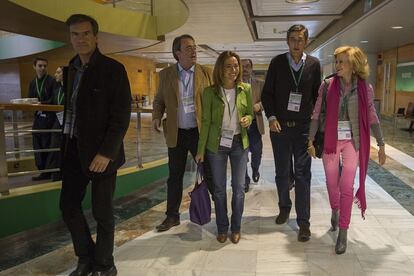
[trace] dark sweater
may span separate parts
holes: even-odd
[[[262,93],[262,104],[267,117],[274,116],[280,121],[291,121],[289,120],[301,121],[310,120],[314,105],[318,96],[318,91],[321,81],[321,70],[319,60],[313,56],[307,55],[305,62],[304,69],[299,85],[298,91],[303,95],[299,112],[289,111],[287,110],[290,92],[296,90],[295,84],[291,72],[287,54],[287,53],[276,56],[273,58],[269,67]]]
[[[38,79],[38,85],[40,90],[41,87],[40,96],[39,95],[36,86],[36,79],[37,77],[31,81],[29,86],[28,97],[31,98],[38,98],[41,103],[44,104],[51,104],[55,82],[54,78],[49,75],[46,75],[41,78],[43,79]],[[43,86],[42,88],[42,83],[44,80]]]

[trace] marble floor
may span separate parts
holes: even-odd
[[[404,200],[414,202],[412,198],[401,199],[393,194],[380,182],[387,182],[395,178],[405,185],[412,191],[413,180],[412,178],[414,159],[409,153],[387,145],[388,162],[384,167],[378,168],[375,146],[371,151],[371,166],[376,168],[371,170],[366,183],[367,201],[368,207],[365,221],[361,217],[358,208],[354,206],[349,233],[348,251],[343,255],[335,255],[334,248],[337,232],[329,232],[330,220],[330,209],[325,184],[325,178],[321,160],[313,160],[312,166],[311,221],[312,238],[309,242],[303,243],[297,242],[297,227],[293,208],[288,224],[280,226],[274,222],[277,211],[277,198],[274,180],[273,158],[269,138],[265,135],[263,163],[260,170],[261,178],[246,195],[242,227],[242,236],[239,244],[235,245],[228,241],[222,245],[215,240],[216,230],[213,209],[212,222],[201,227],[190,222],[188,211],[189,199],[187,193],[190,188],[186,189],[182,208],[181,224],[167,232],[157,234],[153,229],[164,217],[165,201],[139,214],[117,224],[115,240],[116,248],[114,254],[119,275],[296,275],[412,275],[414,268],[414,216],[404,205]],[[19,265],[0,272],[0,275],[68,275],[77,263],[70,244]],[[294,190],[290,195],[294,199]]]

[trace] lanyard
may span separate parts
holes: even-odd
[[[230,122],[231,124],[231,120],[234,114],[235,109],[236,107],[236,103],[234,103],[233,109],[230,113],[230,104],[228,100],[225,92],[223,86],[222,88],[222,93],[228,108],[228,110]],[[236,100],[236,90],[235,92],[235,102]]]
[[[291,66],[289,64],[289,66],[291,73],[292,76],[296,87],[296,92],[298,92],[298,88],[302,75],[302,74],[304,70],[305,64],[303,61],[298,79],[296,79],[296,77],[293,71]]]
[[[37,93],[40,101],[41,97],[41,96],[45,80],[46,80],[46,76],[45,75],[41,84],[40,89],[39,88],[38,79],[36,76],[36,85]]]
[[[58,105],[61,105],[62,102],[64,97],[64,93],[60,93],[62,92],[62,87],[60,87],[58,93],[57,99],[58,101]]]

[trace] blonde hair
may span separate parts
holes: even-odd
[[[235,81],[235,84],[239,84],[241,82],[242,78],[242,68],[240,58],[235,52],[229,51],[224,51],[218,57],[214,67],[213,74],[213,84],[218,90],[219,86],[223,86],[224,66],[225,62],[228,58],[235,57],[237,60],[239,67],[239,73]]]
[[[346,53],[351,64],[353,70],[353,74],[357,75],[360,78],[365,80],[368,78],[369,74],[369,67],[367,57],[365,53],[359,48],[357,47],[347,46],[343,46],[338,48],[337,48],[334,53],[334,57],[336,58],[339,54]]]

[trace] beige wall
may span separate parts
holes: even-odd
[[[7,102],[12,98],[27,97],[28,89],[30,81],[35,77],[35,72],[32,65],[32,60],[26,59],[28,60],[23,60],[18,63],[0,64],[0,102]],[[111,57],[122,63],[126,68],[131,87],[131,92],[140,96],[149,95],[152,100],[155,93],[156,82],[155,63],[151,60],[137,57],[120,55],[111,55]],[[48,73],[53,76],[57,67],[63,65],[67,65],[69,58],[57,58],[54,56],[46,56],[49,60],[48,69]]]
[[[397,64],[405,62],[414,61],[414,44],[410,44],[397,48],[382,52],[382,63],[377,66],[377,75],[376,98],[381,99],[382,105],[386,104],[384,97],[383,86],[384,88],[384,71],[386,62],[391,64],[390,84],[389,91],[390,95],[388,103],[390,107],[388,111],[382,111],[381,113],[385,115],[391,115],[397,111],[401,107],[407,108],[409,102],[414,102],[414,92],[411,93],[409,92],[396,91],[396,68]]]

